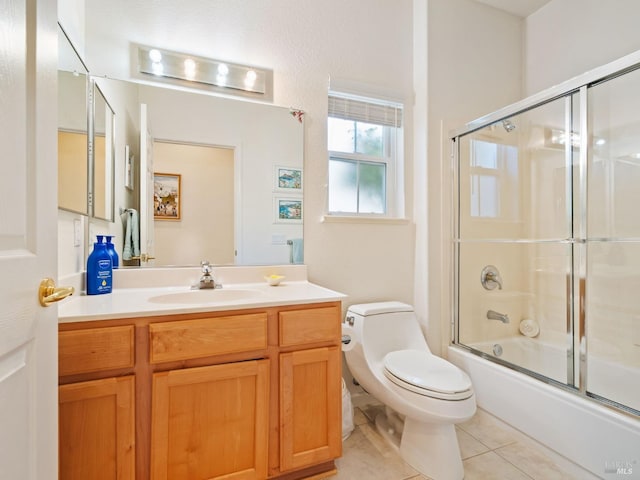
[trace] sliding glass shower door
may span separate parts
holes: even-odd
[[[455,178],[454,265],[454,342],[488,359],[639,416],[640,412],[640,71],[637,63],[581,82],[577,78],[569,88],[504,109],[468,125],[452,139]]]
[[[573,301],[572,295],[574,175],[579,155],[578,145],[571,145],[577,129],[578,94],[572,94],[495,122],[462,136],[458,140],[458,290],[458,341],[491,357],[565,384],[572,382],[573,370],[567,368],[568,362],[573,366],[573,343],[567,333],[573,330],[572,318],[566,314]],[[496,270],[494,283],[486,283],[487,268]]]
[[[640,365],[640,71],[636,70],[594,85],[589,90],[589,123],[592,134],[588,158],[588,196],[587,215],[588,223],[586,285],[586,317],[585,333],[587,358],[584,375],[586,389],[590,394],[640,410],[640,384],[638,374]]]

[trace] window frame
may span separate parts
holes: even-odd
[[[334,116],[329,113],[327,117],[327,131],[330,118],[337,118],[354,122],[354,129],[357,123],[365,123],[378,125],[383,128],[383,156],[370,155],[354,152],[344,152],[329,149],[329,139],[327,134],[328,161],[327,166],[327,197],[326,212],[329,217],[347,217],[393,219],[400,218],[403,214],[404,201],[399,197],[403,193],[403,189],[399,183],[403,169],[401,163],[404,162],[403,147],[404,130],[402,124],[394,126],[386,125],[373,121],[347,117]],[[342,161],[355,163],[359,167],[362,163],[384,165],[385,170],[384,185],[384,213],[364,212],[359,212],[359,178],[356,185],[357,191],[357,212],[330,210],[330,196],[331,184],[329,174],[330,161]],[[404,114],[404,105],[398,102],[387,101],[370,97],[333,92],[329,92],[329,97],[352,99],[362,102],[396,108],[400,112],[401,118]],[[354,137],[354,151],[356,146]]]

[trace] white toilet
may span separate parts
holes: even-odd
[[[343,348],[350,371],[362,387],[387,407],[386,414],[378,415],[376,422],[378,429],[391,443],[397,447],[402,458],[419,472],[435,480],[461,480],[464,475],[454,424],[468,420],[476,411],[475,395],[469,377],[459,368],[430,352],[412,307],[401,302],[382,302],[354,305],[348,309],[343,325]]]

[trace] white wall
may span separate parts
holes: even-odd
[[[527,18],[525,22],[525,94],[530,95],[578,75],[640,49],[640,31],[637,26],[640,15],[640,3],[636,0],[617,0],[613,1],[591,0],[554,0]]]
[[[426,140],[428,147],[426,186],[428,194],[428,241],[418,238],[418,248],[427,252],[428,285],[416,285],[417,296],[428,290],[429,296],[427,330],[430,348],[440,354],[442,346],[449,343],[452,295],[451,288],[451,274],[453,267],[451,263],[451,177],[450,148],[447,135],[450,130],[520,99],[522,91],[522,33],[523,23],[520,18],[469,0],[428,0],[428,136]],[[423,132],[416,132],[417,139]],[[423,181],[416,178],[416,185]],[[419,264],[416,268],[426,268]]]
[[[85,58],[85,44],[84,40],[85,36],[85,0],[58,0],[58,20],[78,52],[83,59]]]

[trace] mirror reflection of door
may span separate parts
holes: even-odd
[[[196,264],[205,259],[216,265],[234,264],[234,153],[233,149],[204,145],[189,144],[155,140],[153,146],[154,171],[170,174],[181,175],[180,207],[180,221],[156,220],[154,228],[156,261],[163,265],[177,265]]]

